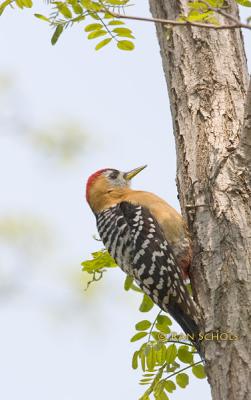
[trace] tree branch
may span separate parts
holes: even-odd
[[[228,15],[227,19],[228,18],[235,22],[234,23],[229,25],[228,24],[218,25],[209,24],[197,22],[189,21],[167,20],[168,19],[153,18],[134,16],[124,15],[117,13],[113,12],[110,10],[106,8],[103,9],[105,10],[100,10],[100,12],[107,13],[116,18],[121,19],[138,20],[136,21],[147,22],[158,23],[171,26],[193,26],[202,28],[219,30],[230,29],[238,29],[243,28],[251,30],[251,25],[240,22],[232,16],[230,19],[230,15],[226,13]]]

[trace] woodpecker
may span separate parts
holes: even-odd
[[[186,224],[179,213],[167,203],[155,194],[143,191],[131,190],[130,185],[131,179],[144,169],[146,165],[127,172],[122,172],[116,169],[108,168],[102,169],[89,176],[86,187],[86,198],[96,218],[98,232],[106,248],[121,269],[135,280],[144,293],[150,297],[162,310],[169,313],[187,334],[194,339],[195,346],[199,349],[197,338],[199,334],[197,308],[189,294],[185,284],[184,279],[187,275],[192,256],[191,241]]]

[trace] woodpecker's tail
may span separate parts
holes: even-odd
[[[168,311],[170,314],[181,327],[187,336],[190,341],[191,341],[202,358],[203,358],[202,348],[201,347],[200,332],[198,324],[198,321],[196,317],[196,311],[195,309],[192,315],[185,313],[183,308],[179,306],[179,304],[175,303],[177,304],[169,304]]]

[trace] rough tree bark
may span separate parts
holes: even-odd
[[[156,24],[157,32],[170,99],[177,153],[177,183],[183,215],[187,218],[193,238],[194,250],[194,259],[191,273],[194,293],[203,315],[201,330],[205,332],[213,331],[228,332],[239,337],[234,341],[205,341],[206,368],[214,400],[251,400],[251,245],[251,89],[247,97],[248,75],[242,37],[239,29],[220,31],[189,27],[175,27],[169,36],[164,25]],[[176,19],[179,13],[185,11],[187,0],[149,0],[151,12],[155,18]],[[227,0],[233,15],[238,17],[238,10],[233,0]],[[244,119],[244,107],[246,103],[246,115]]]

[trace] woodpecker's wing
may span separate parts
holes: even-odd
[[[170,313],[183,329],[187,333],[191,335],[197,335],[198,331],[195,305],[187,290],[172,251],[164,236],[163,232],[156,220],[147,209],[139,205],[135,205],[129,202],[123,202],[103,211],[97,215],[97,225],[100,236],[105,246],[111,255],[122,269],[128,274],[134,277],[137,283],[148,296],[163,310]]]

